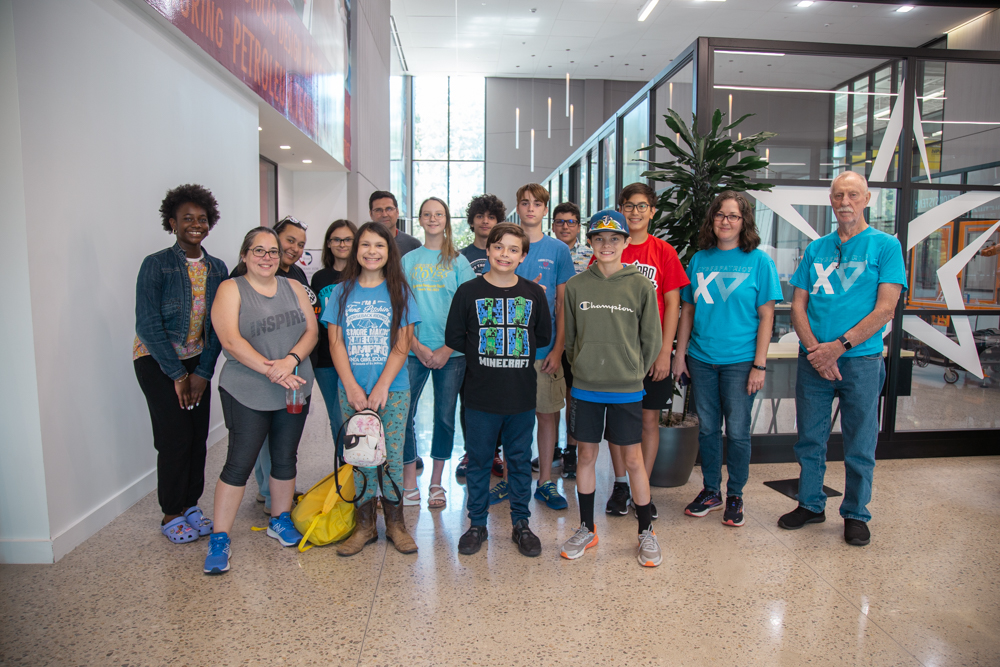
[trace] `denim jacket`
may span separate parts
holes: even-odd
[[[136,289],[136,334],[165,374],[175,381],[187,374],[174,349],[173,344],[183,344],[188,334],[192,304],[192,290],[185,253],[176,242],[172,247],[147,256],[143,261],[138,274]],[[203,248],[204,259],[208,265],[206,292],[205,345],[195,374],[207,380],[212,378],[218,355],[221,351],[221,344],[211,324],[211,309],[218,286],[229,276],[225,262],[209,255]]]

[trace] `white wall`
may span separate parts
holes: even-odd
[[[4,214],[0,219],[0,228],[7,250],[6,260],[0,263],[0,281],[5,286],[3,299],[11,324],[0,329],[0,349],[8,351],[4,364],[4,381],[0,383],[0,515],[0,562],[51,562],[53,558],[49,527],[41,438],[29,278],[29,256],[25,207],[12,2],[8,0],[0,0],[0,156],[0,201],[4,202]]]
[[[43,456],[48,513],[48,535],[56,561],[155,487],[155,456],[148,413],[131,364],[136,273],[144,256],[174,243],[160,226],[158,207],[166,189],[192,181],[209,187],[220,202],[221,219],[204,246],[232,266],[248,221],[259,220],[257,106],[251,95],[196,54],[196,48],[176,37],[127,0],[34,0],[13,5],[19,121],[8,109],[12,101],[4,94],[2,139],[5,150],[20,132],[30,305],[20,298],[10,320],[33,328],[41,443],[32,440],[32,405],[21,406],[22,425],[2,422],[3,539],[15,542],[36,539],[39,529],[8,523],[6,517],[44,505],[33,496],[40,487],[31,463],[34,457]],[[16,368],[29,379],[13,383],[26,398],[31,395],[31,345],[12,339]],[[16,191],[16,152],[4,151],[4,188]],[[17,200],[5,197],[5,228],[13,218],[12,247],[17,249]],[[14,443],[26,450],[18,455],[29,464],[25,475],[7,469]],[[0,90],[6,92],[10,83],[7,39],[4,33]],[[213,389],[213,428],[223,421]],[[16,252],[8,261],[21,262],[25,253]],[[6,285],[19,286],[16,274]],[[4,332],[4,344],[16,332]]]
[[[348,174],[344,172],[320,172],[284,170],[279,167],[279,219],[290,214],[308,226],[306,249],[321,249],[326,228],[335,219],[347,217],[347,202]]]

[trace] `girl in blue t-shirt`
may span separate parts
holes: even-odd
[[[419,222],[425,233],[424,246],[405,254],[402,261],[404,273],[423,316],[412,340],[408,362],[411,401],[407,420],[403,455],[404,467],[404,505],[419,505],[420,497],[416,481],[415,415],[420,397],[429,375],[434,381],[434,422],[431,455],[433,466],[429,489],[428,508],[440,509],[446,506],[445,489],[440,485],[445,462],[451,458],[454,439],[457,396],[465,374],[465,356],[444,344],[444,330],[453,297],[460,285],[476,277],[470,262],[453,247],[449,208],[440,198],[432,197],[424,201],[419,208]]]
[[[410,400],[406,361],[415,323],[420,321],[419,312],[403,274],[397,245],[385,225],[370,222],[362,225],[354,239],[351,255],[343,272],[343,280],[334,288],[321,319],[328,324],[330,351],[339,379],[339,398],[345,423],[357,411],[368,409],[376,411],[382,419],[387,453],[386,490],[402,481],[402,452],[406,417]],[[368,544],[377,540],[376,517],[377,472],[375,468],[354,468],[357,489],[367,482],[367,488],[356,504],[356,527],[351,536],[337,547],[338,555],[349,556],[358,553]],[[416,552],[417,546],[406,530],[401,499],[390,490],[381,500],[388,538],[402,554]]]
[[[691,283],[681,291],[682,309],[672,373],[677,380],[689,372],[695,408],[700,420],[699,443],[705,487],[685,510],[686,515],[698,517],[725,508],[723,523],[730,526],[744,525],[743,488],[748,478],[751,449],[751,410],[756,392],[763,387],[768,348],[772,330],[775,302],[783,300],[779,279],[772,259],[757,247],[760,241],[750,203],[744,196],[732,190],[717,195],[710,208],[699,234],[700,251],[691,259],[687,272]],[[726,503],[721,498],[722,418],[726,422],[728,475]]]

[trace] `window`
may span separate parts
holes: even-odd
[[[452,227],[455,245],[460,248],[471,242],[472,235],[465,220],[465,211],[471,199],[485,190],[485,79],[481,77],[428,77],[413,77],[413,226],[416,237],[423,237],[418,222],[419,204],[429,197],[435,196],[447,201],[452,217]]]
[[[640,182],[646,183],[646,179],[642,178],[641,174],[648,169],[644,160],[648,159],[648,153],[635,153],[636,150],[648,145],[649,120],[648,115],[649,106],[648,99],[644,99],[631,111],[624,117],[622,126],[623,146],[622,151],[623,173],[623,186],[633,183]]]

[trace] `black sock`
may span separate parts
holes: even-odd
[[[594,508],[596,491],[586,494],[577,492],[580,511],[581,523],[586,526],[590,531],[594,532]]]
[[[634,505],[637,513],[639,527],[638,532],[641,533],[651,528],[652,516],[652,511],[651,502],[644,505]]]
[[[569,451],[576,452],[577,448],[577,445],[573,444],[567,444],[566,451],[569,452]]]

